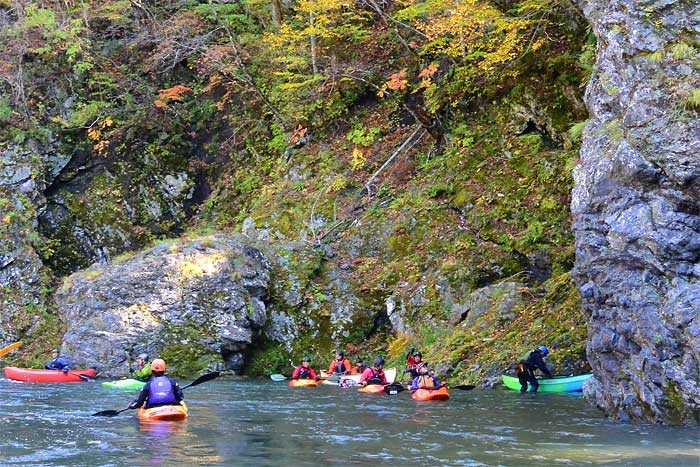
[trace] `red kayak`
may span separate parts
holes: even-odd
[[[419,389],[412,393],[412,398],[416,400],[426,401],[431,400],[449,400],[449,393],[447,388],[445,386],[435,389],[424,389],[426,388]]]
[[[386,386],[379,384],[369,384],[359,389],[358,392],[373,394],[384,394],[384,387]]]
[[[95,372],[94,368],[85,369],[71,370],[67,373],[57,370],[34,369],[11,367],[4,367],[5,373],[8,379],[26,382],[79,382],[84,381],[90,378],[94,378]]]

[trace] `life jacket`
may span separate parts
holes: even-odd
[[[432,377],[428,375],[421,375],[423,376],[419,376],[418,386],[419,390],[421,388],[431,389],[436,387],[433,377]]]
[[[346,369],[345,363],[346,359],[344,359],[339,362],[336,360],[334,361],[335,365],[334,370],[333,368],[333,373],[338,373],[343,374],[348,371],[353,367],[347,368]]]
[[[162,405],[177,404],[177,399],[176,401],[173,384],[167,376],[159,376],[157,377],[152,377],[149,383],[149,396],[146,404],[146,408]]]
[[[298,379],[312,379],[312,377],[310,371],[310,367],[306,368],[302,366],[300,372],[299,370]]]
[[[375,368],[371,367],[370,370],[372,374],[371,378],[367,380],[367,384],[381,384],[385,383],[382,380],[381,375],[383,372],[383,370],[378,372]]]

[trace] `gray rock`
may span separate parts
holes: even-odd
[[[270,264],[260,252],[244,244],[240,238],[214,235],[198,239],[167,242],[140,253],[117,264],[97,264],[66,279],[64,286],[56,295],[58,309],[68,329],[63,340],[63,351],[71,357],[75,366],[94,366],[104,376],[112,377],[128,374],[128,356],[144,350],[153,356],[177,356],[180,360],[168,361],[169,367],[186,371],[195,366],[203,367],[223,361],[227,367],[238,371],[242,369],[246,351],[259,335],[266,320],[266,306]]]
[[[700,3],[693,2],[637,0],[627,1],[578,0],[598,39],[597,66],[585,93],[591,119],[584,130],[581,163],[576,167],[572,205],[577,253],[574,277],[581,291],[584,308],[589,317],[589,339],[587,354],[595,376],[584,387],[585,397],[613,418],[671,423],[696,422],[700,415],[700,341],[696,327],[690,325],[700,312],[700,287],[697,273],[700,260],[700,114],[685,103],[700,56],[696,43],[700,24]],[[694,56],[678,55],[674,52],[684,45]]]

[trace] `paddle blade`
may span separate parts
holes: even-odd
[[[449,387],[452,389],[465,390],[472,390],[476,388],[476,386],[474,385],[458,385],[457,386],[453,386]]]
[[[286,380],[287,379],[286,376],[285,376],[281,374],[274,374],[270,375],[270,377],[272,380],[277,382]]]
[[[92,416],[97,416],[112,417],[116,416],[122,412],[123,410],[118,411],[114,410],[105,410],[93,414]]]
[[[19,341],[5,347],[1,349],[0,350],[0,358],[4,357],[7,354],[19,347],[23,344],[23,341]]]
[[[386,385],[384,388],[384,392],[388,395],[396,395],[400,392],[406,390],[406,389],[403,385],[396,383],[391,383],[393,384]]]
[[[220,376],[220,372],[216,371],[214,372],[208,373],[203,375],[199,377],[195,380],[182,388],[183,389],[198,385],[203,383],[214,379]]]
[[[88,381],[88,382],[92,380],[92,379],[89,375],[83,374],[75,374],[78,376],[84,381]]]

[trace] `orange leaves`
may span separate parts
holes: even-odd
[[[425,68],[418,74],[417,78],[422,79],[429,78],[434,75],[438,68],[438,65],[433,63],[429,65],[429,66]]]
[[[297,128],[294,131],[290,139],[291,143],[296,144],[305,136],[308,130],[308,128],[303,127],[300,123]]]
[[[408,82],[405,78],[407,70],[408,69],[404,69],[390,76],[390,80],[385,83],[386,88],[396,91],[406,89],[408,86]]]
[[[170,88],[166,89],[160,91],[159,98],[153,104],[158,108],[167,108],[170,101],[182,101],[182,95],[193,90],[183,85],[177,85]]]
[[[88,137],[93,141],[93,148],[99,156],[104,156],[109,146],[110,142],[105,135],[106,130],[112,126],[114,122],[111,117],[107,117],[97,126],[97,122],[87,130]]]

